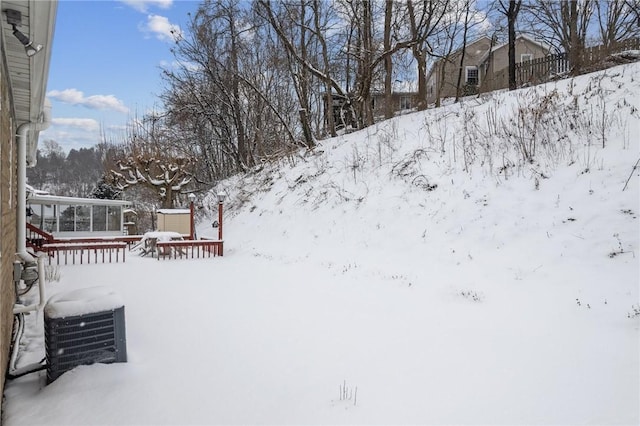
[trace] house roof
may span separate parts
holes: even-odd
[[[50,195],[30,194],[27,199],[28,204],[47,205],[80,205],[84,206],[89,205],[118,206],[129,206],[133,203],[131,201],[119,200],[97,199],[91,198],[69,197]]]
[[[476,44],[482,41],[486,40],[490,41],[490,37],[485,35],[481,35],[466,44],[465,49],[470,49]],[[427,74],[427,81],[430,79],[436,67],[436,65],[442,61],[442,58],[439,58],[432,63]],[[450,53],[449,58],[455,57],[457,55],[462,51],[462,47]]]
[[[157,213],[162,214],[172,215],[183,214],[190,214],[190,209],[159,209],[158,208]]]
[[[15,111],[16,127],[28,122],[38,122],[41,118],[45,104],[45,98],[57,8],[57,0],[46,1],[28,0],[1,0],[2,9],[1,22],[1,29],[7,66]],[[31,40],[34,46],[41,45],[41,50],[33,56],[26,56],[24,45],[14,36],[12,25],[8,24],[6,10],[15,10],[21,13],[21,24],[17,29]],[[32,136],[35,143],[30,148],[34,153],[37,148],[37,134]]]
[[[534,39],[534,38],[524,34],[518,34],[516,37],[516,41],[522,39],[526,40],[541,47],[546,51],[550,51],[552,47],[546,43],[542,41]],[[490,53],[492,53],[507,46],[508,46],[508,41],[496,45],[492,47],[490,51],[485,52],[485,53],[480,59],[480,64],[484,63],[488,58]]]

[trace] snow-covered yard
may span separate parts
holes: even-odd
[[[62,266],[60,281],[48,284],[49,294],[90,286],[110,286],[125,300],[128,363],[79,367],[46,386],[43,372],[8,381],[2,415],[7,426],[34,424],[176,424],[638,424],[640,420],[640,220],[640,184],[634,165],[640,157],[640,65],[632,64],[573,80],[403,117],[322,143],[315,154],[298,157],[228,181],[214,190],[228,193],[224,258],[162,261],[130,255],[124,264]],[[519,161],[518,141],[498,133],[498,121],[523,129],[509,113],[515,108],[534,104],[543,97],[569,109],[575,99],[586,128],[568,128],[567,109],[557,109],[539,125],[555,138],[538,142],[535,163]],[[44,355],[41,317],[32,318],[19,364],[39,361]],[[202,218],[198,235],[213,234],[209,218]],[[597,131],[596,117],[604,117]]]

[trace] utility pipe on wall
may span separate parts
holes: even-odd
[[[17,182],[17,219],[16,224],[17,228],[16,237],[17,256],[24,262],[33,262],[36,260],[26,251],[26,179],[27,151],[28,137],[38,137],[38,132],[48,128],[51,122],[51,104],[46,98],[42,114],[42,120],[39,122],[28,122],[19,126],[17,130],[18,159]],[[35,142],[37,147],[37,140]]]
[[[19,305],[14,307],[13,314],[26,313],[32,311],[41,311],[44,307],[46,303],[45,282],[45,270],[44,266],[45,260],[46,255],[42,255],[37,258],[38,277],[37,279],[38,283],[39,299],[38,303],[35,303],[27,306],[23,306]]]
[[[18,159],[17,182],[17,196],[16,245],[17,257],[24,263],[32,263],[36,260],[26,249],[26,182],[27,150],[28,138],[37,138],[39,132],[48,128],[51,122],[51,104],[46,98],[41,116],[41,121],[37,122],[30,122],[20,125],[17,131]],[[38,273],[37,281],[39,292],[39,303],[26,306],[18,306],[14,307],[14,314],[32,311],[41,310],[46,302],[45,285],[44,258],[40,256],[37,261]],[[35,140],[33,145],[37,146],[37,140]]]

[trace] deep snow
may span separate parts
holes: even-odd
[[[203,204],[213,207],[217,191],[227,192],[224,258],[162,261],[130,254],[124,264],[64,266],[60,281],[48,284],[49,295],[78,288],[106,285],[118,292],[125,304],[129,361],[125,364],[81,366],[46,386],[43,372],[7,382],[3,415],[4,425],[61,424],[636,424],[640,422],[639,170],[633,168],[640,156],[640,64],[629,64],[587,76],[400,117],[358,132],[322,142],[314,153],[300,153],[222,183]],[[32,315],[18,365],[40,360],[43,354],[42,315]],[[197,234],[213,236],[212,216],[202,215]],[[524,161],[523,150],[535,150],[534,162]]]

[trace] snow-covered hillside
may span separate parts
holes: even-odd
[[[30,424],[638,424],[640,420],[640,181],[640,89],[640,64],[636,63],[557,83],[465,101],[448,107],[399,117],[358,132],[321,142],[313,153],[300,153],[224,182],[211,193],[226,192],[225,257],[211,260],[165,261],[129,256],[125,264],[63,267],[61,281],[50,283],[50,293],[92,285],[109,285],[122,294],[126,306],[129,363],[79,367],[44,388],[44,378],[35,374],[9,382],[3,411],[6,426]],[[32,325],[21,363],[42,359],[41,325]],[[213,235],[210,216],[199,223],[199,235]],[[204,204],[215,205],[213,194]]]

